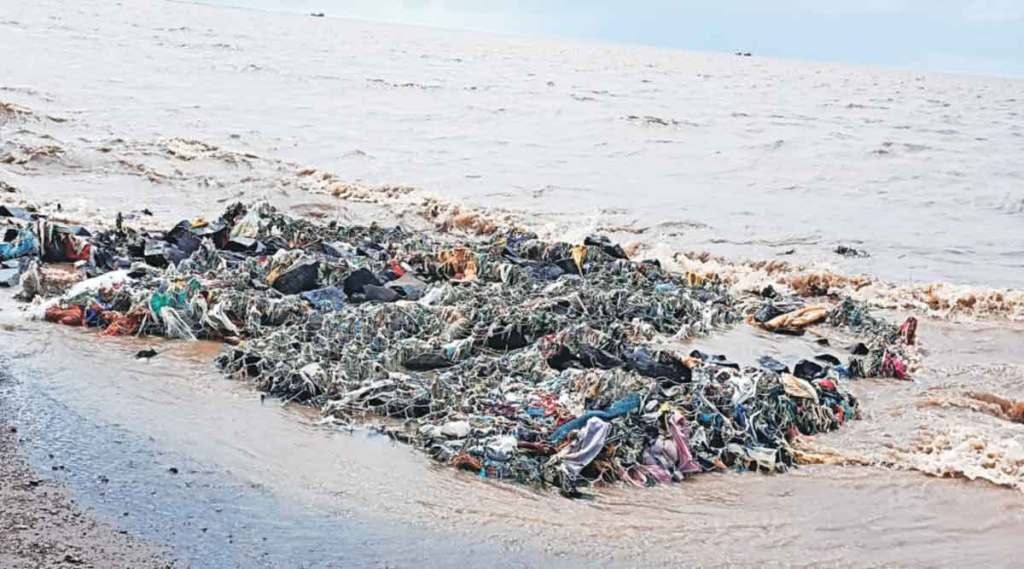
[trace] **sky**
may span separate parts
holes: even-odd
[[[749,51],[759,55],[805,60],[845,62],[923,70],[1024,76],[1024,0],[393,0],[205,0],[214,3],[295,12],[323,12],[329,16],[346,17],[449,28],[535,34],[706,51]]]

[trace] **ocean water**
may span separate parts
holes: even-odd
[[[129,222],[163,226],[196,213],[213,216],[233,199],[267,199],[298,213],[352,220],[431,225],[425,210],[456,207],[572,240],[594,230],[684,265],[702,254],[724,272],[752,279],[808,271],[867,276],[895,320],[913,312],[922,318],[923,365],[912,384],[875,379],[854,385],[866,418],[816,442],[871,467],[817,465],[783,476],[715,475],[655,490],[609,489],[593,502],[572,502],[435,468],[405,448],[380,449],[306,427],[296,415],[247,411],[235,389],[206,367],[212,354],[187,347],[172,348],[165,362],[139,369],[130,343],[97,346],[86,333],[27,322],[5,295],[0,305],[1,353],[25,365],[25,381],[92,421],[117,425],[218,471],[235,473],[282,499],[328,513],[393,521],[396,534],[410,525],[458,535],[457,543],[501,543],[513,556],[552,555],[604,564],[922,566],[971,562],[1008,567],[1024,525],[1024,427],[1001,419],[966,397],[973,390],[1024,400],[1024,328],[1024,197],[1023,80],[935,74],[443,30],[148,0],[121,2],[7,1],[0,11],[0,181],[19,190],[7,196],[60,207],[68,217],[94,223],[124,211]],[[801,358],[817,347],[740,327],[694,343],[746,362],[763,353]],[[867,257],[845,258],[832,252],[839,243],[866,250]],[[151,419],[165,409],[175,410],[165,422]]]
[[[146,2],[109,6],[97,3],[8,2],[0,22],[5,51],[25,55],[0,62],[4,89],[30,88],[45,96],[0,91],[4,99],[73,116],[55,141],[70,153],[89,153],[112,138],[142,144],[178,137],[330,171],[347,181],[410,185],[465,204],[527,214],[535,224],[627,228],[649,241],[736,257],[767,258],[794,250],[789,259],[823,261],[897,282],[939,281],[1024,289],[1024,165],[1024,80],[933,74],[441,30],[176,3]],[[845,260],[830,252],[841,243],[868,250],[869,258]],[[19,141],[15,125],[4,129],[9,140]]]

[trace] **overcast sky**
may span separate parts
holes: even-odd
[[[750,51],[756,54],[799,59],[837,61],[919,69],[1024,76],[1024,0],[393,0],[206,0],[211,2],[299,12],[321,11],[330,16],[343,16],[414,24],[508,32],[520,32],[713,51]]]

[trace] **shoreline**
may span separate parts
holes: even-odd
[[[4,413],[0,411],[0,504],[0,564],[8,569],[51,567],[131,567],[137,569],[166,569],[180,566],[158,548],[112,525],[93,512],[82,507],[62,483],[41,476],[29,465],[21,437]]]

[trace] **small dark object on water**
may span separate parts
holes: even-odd
[[[325,15],[323,12],[322,12],[312,12],[309,16],[321,18],[326,16]]]
[[[795,254],[796,252],[795,248],[791,248],[779,254],[781,256],[786,256]]]
[[[870,255],[865,251],[856,249],[847,245],[839,244],[834,251],[836,254],[847,257],[867,257]]]
[[[747,57],[751,57],[753,53],[749,52],[744,52],[738,51],[734,53],[737,56]]]
[[[168,470],[169,473],[175,475],[179,473],[179,472],[178,468],[174,467],[170,467]]]
[[[152,216],[154,215],[152,211],[150,209],[146,208],[143,208],[140,213],[147,216]]]
[[[150,359],[158,355],[159,352],[151,348],[149,348],[138,351],[135,356],[138,359]]]
[[[912,345],[916,344],[917,320],[914,316],[909,316],[900,327],[900,333],[903,340],[906,345]]]
[[[830,346],[830,341],[826,338],[819,338],[815,340],[815,343],[821,346]]]
[[[18,432],[16,427],[15,426],[11,426],[9,429],[9,432],[12,433],[16,433]]]

